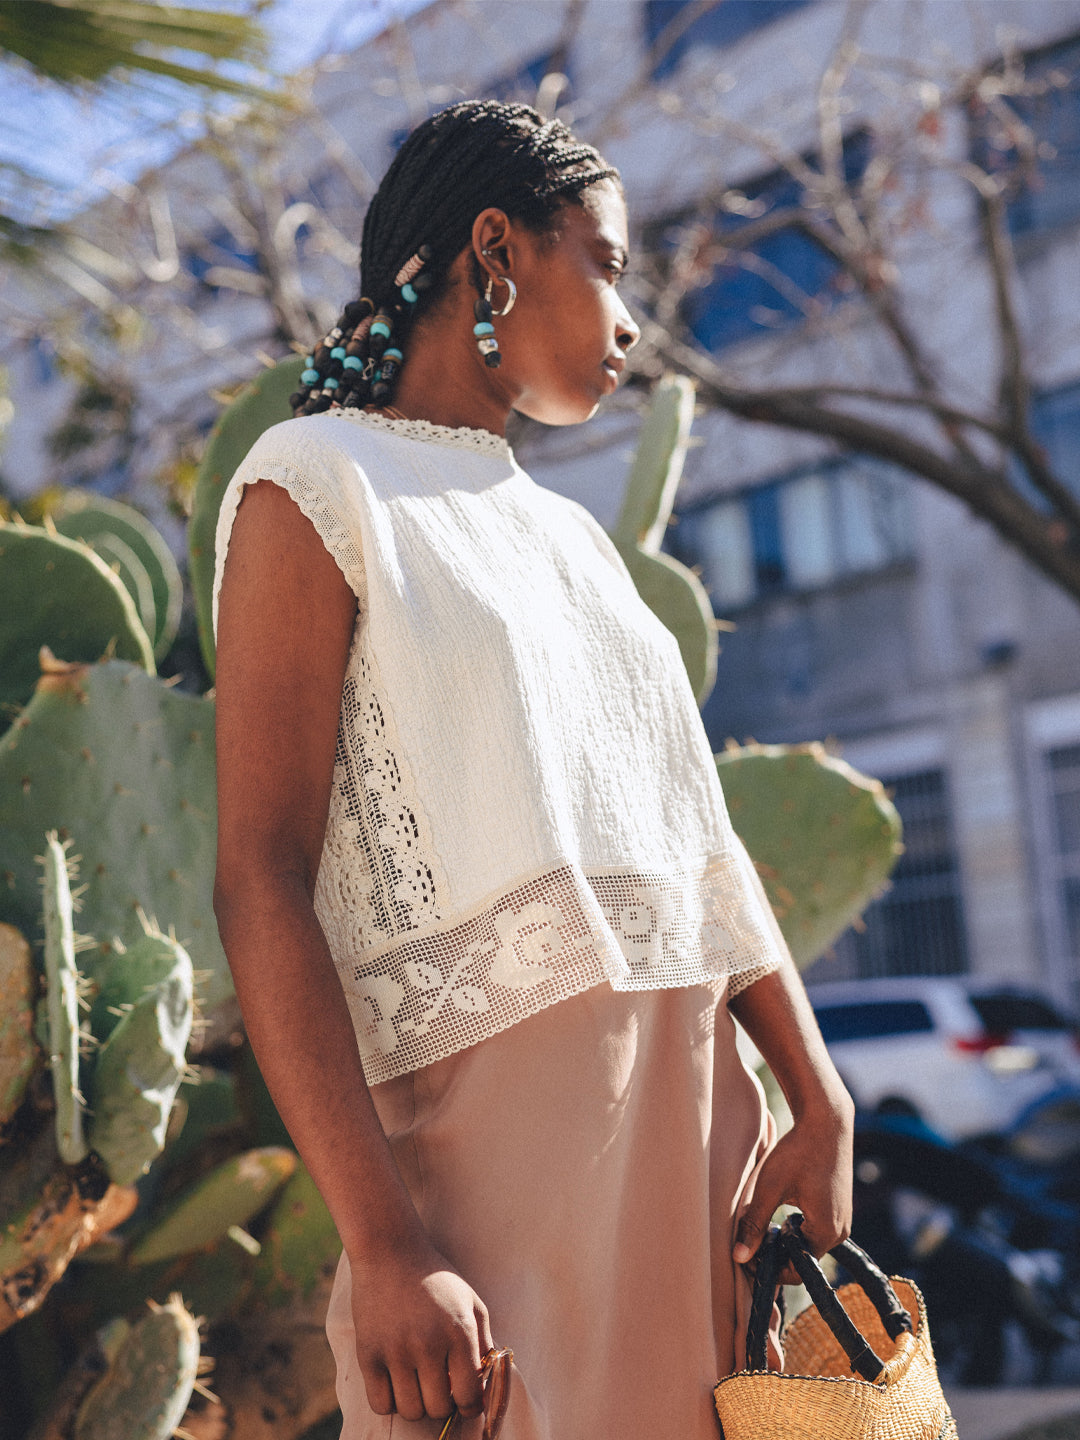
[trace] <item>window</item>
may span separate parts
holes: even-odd
[[[906,1001],[857,1002],[849,1004],[825,1006],[815,1009],[815,1015],[826,1044],[909,1034],[932,1033],[934,1026],[929,1012],[924,1002]]]
[[[1049,750],[1045,756],[1051,800],[1051,822],[1053,828],[1055,877],[1070,957],[1080,961],[1080,745],[1069,745]]]
[[[1018,174],[1008,206],[1009,226],[1015,236],[1048,231],[1080,220],[1080,39],[1073,39],[1027,57],[1024,74],[1037,93],[1007,98],[1006,103],[1034,133],[1037,148],[1034,166],[1027,174],[1019,174],[1019,156],[1005,117],[988,110],[974,116],[974,146],[977,162],[992,171]]]
[[[937,768],[886,781],[903,822],[904,851],[893,872],[891,889],[865,912],[863,931],[847,931],[836,944],[837,964],[830,963],[829,972],[860,977],[951,974],[966,971],[968,963],[960,886],[959,863],[952,834],[951,813],[945,773]]]
[[[912,551],[907,486],[899,472],[876,461],[853,458],[822,467],[680,512],[665,538],[665,546],[685,564],[698,567],[716,610],[729,611],[769,595],[824,586],[850,575],[872,572],[908,557]]]
[[[802,229],[784,228],[743,249],[726,248],[707,281],[687,291],[681,305],[682,318],[702,345],[712,352],[767,331],[787,329],[805,319],[810,305],[825,310],[855,291],[852,280],[833,255]],[[801,208],[805,201],[803,185],[784,169],[766,174],[731,191],[707,221],[719,249],[727,236],[735,237],[741,228],[773,214]],[[857,183],[870,158],[870,139],[866,131],[857,131],[844,142],[845,175],[849,184]],[[676,217],[646,239],[662,252],[675,249],[684,217]],[[814,167],[814,156],[807,156],[807,163]]]
[[[720,4],[702,15],[675,40],[653,69],[653,79],[659,80],[675,71],[690,47],[701,44],[720,49],[734,43],[746,35],[806,6],[812,0],[723,0]],[[646,47],[650,52],[665,29],[685,7],[689,0],[647,0],[644,9],[645,37]]]
[[[1031,424],[1036,439],[1045,447],[1049,461],[1055,473],[1075,494],[1080,495],[1080,380],[1069,385],[1035,396],[1032,403]]]

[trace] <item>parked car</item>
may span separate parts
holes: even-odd
[[[1080,1029],[1075,1018],[1067,1014],[1045,994],[1033,988],[991,983],[973,978],[964,980],[971,1002],[987,1032],[1009,1042],[1034,1048],[1063,1084],[1080,1084]]]
[[[857,1105],[869,1111],[915,1115],[950,1140],[1003,1131],[1040,1098],[1059,1087],[1062,1077],[1054,1059],[1062,1042],[1066,1051],[1073,1041],[1045,1028],[1031,1044],[1028,1037],[1040,1027],[997,1029],[1008,1017],[1029,1021],[1046,1013],[1018,1003],[1021,992],[976,984],[965,977],[908,977],[815,984],[808,991],[829,1052]]]

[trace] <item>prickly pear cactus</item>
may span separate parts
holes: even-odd
[[[66,845],[61,845],[55,831],[48,832],[44,856],[40,857],[43,868],[46,997],[50,1063],[56,1112],[56,1142],[59,1155],[64,1164],[75,1165],[89,1153],[82,1129],[85,1101],[79,1086],[79,1049],[87,1037],[82,1028],[79,1010],[80,977],[75,958],[75,939],[73,923],[73,902]]]
[[[207,672],[214,676],[216,654],[212,622],[212,590],[215,566],[215,533],[222,495],[229,480],[258,437],[272,425],[290,418],[289,395],[296,389],[304,366],[301,357],[290,357],[259,374],[223,412],[211,432],[199,470],[191,519],[189,525],[189,571],[195,599],[199,636]]]
[[[14,926],[0,924],[0,1143],[4,1136],[4,1129],[20,1105],[29,1079],[35,1068],[40,1054],[34,1038],[34,1004],[35,978],[30,945]]]
[[[703,705],[715,683],[718,644],[715,618],[705,588],[693,572],[660,549],[682,471],[694,409],[694,387],[685,376],[667,376],[656,385],[650,412],[642,428],[620,515],[611,535],[641,596],[677,639],[698,702]]]
[[[97,1055],[93,1070],[91,1143],[114,1183],[132,1184],[164,1148],[168,1117],[186,1069],[185,1053],[193,1019],[193,968],[187,952],[173,939],[151,931],[146,938],[157,941],[159,961],[170,955],[172,967],[126,1008]]]
[[[91,1157],[75,1169],[59,1166],[53,1137],[46,1127],[29,1143],[5,1149],[0,1174],[0,1333],[39,1308],[54,1283],[63,1275],[74,1256],[131,1216],[137,1200],[135,1190],[110,1184]]]
[[[804,967],[819,957],[882,889],[901,849],[901,820],[880,782],[860,774],[844,762],[828,755],[820,744],[732,747],[715,758],[732,822],[755,864],[796,963]]]
[[[318,1285],[336,1265],[341,1249],[341,1242],[332,1218],[306,1167],[300,1163],[277,1199],[261,1233],[261,1249],[254,1272],[254,1292],[262,1302],[275,1306],[285,1305],[296,1299],[309,1300]]]
[[[89,988],[91,999],[88,1021],[90,1031],[98,1042],[104,1043],[127,1011],[153,988],[171,977],[176,967],[178,946],[174,939],[164,934],[141,912],[139,918],[145,932],[130,946],[116,947],[106,951],[97,948],[85,957],[83,969]]]
[[[90,546],[111,567],[116,566],[120,577],[133,598],[157,660],[163,659],[178,632],[183,598],[183,586],[180,571],[166,541],[152,523],[134,507],[90,491],[68,489],[49,516],[59,533]]]
[[[236,1156],[218,1167],[180,1196],[173,1206],[132,1248],[130,1259],[133,1264],[150,1264],[204,1248],[234,1231],[239,1244],[243,1228],[270,1200],[295,1171],[298,1161],[295,1152],[281,1147],[260,1147]]]
[[[131,1327],[122,1321],[102,1341],[109,1362],[107,1371],[82,1402],[75,1420],[72,1440],[167,1440],[176,1430],[188,1406],[199,1372],[200,1346],[197,1323],[177,1294],[164,1305],[151,1304],[151,1312]]]
[[[39,677],[39,652],[43,645],[65,661],[95,661],[109,650],[154,674],[153,650],[129,593],[107,564],[86,545],[23,523],[0,522],[0,715],[12,712],[27,702]]]
[[[138,907],[174,927],[197,968],[211,972],[199,993],[208,1010],[233,992],[212,909],[216,838],[213,702],[179,693],[129,663],[114,661],[90,666],[62,666],[42,677],[32,698],[0,742],[0,919],[34,935],[38,921],[35,857],[47,827],[78,836],[86,885],[82,912],[83,924],[105,944],[112,935],[134,945],[143,933]]]

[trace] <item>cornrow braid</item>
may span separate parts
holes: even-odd
[[[367,210],[361,236],[360,298],[348,303],[334,326],[308,356],[300,388],[290,399],[295,414],[310,415],[333,407],[360,408],[369,403],[389,405],[405,356],[408,338],[417,312],[432,306],[445,291],[448,274],[456,257],[470,244],[474,219],[484,208],[497,207],[538,234],[551,230],[564,203],[582,204],[581,192],[608,177],[621,184],[618,170],[608,165],[593,147],[578,141],[562,121],[545,118],[530,106],[474,99],[454,104],[434,114],[410,133],[394,158]],[[473,282],[479,287],[483,277],[474,260]]]

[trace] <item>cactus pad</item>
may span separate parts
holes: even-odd
[[[901,849],[901,820],[880,782],[862,775],[841,760],[829,756],[819,744],[793,746],[734,746],[715,758],[733,825],[754,861],[797,965],[804,967],[818,958],[882,889]]]
[[[296,1153],[282,1147],[260,1147],[236,1156],[222,1164],[182,1194],[167,1213],[133,1247],[130,1258],[134,1264],[148,1264],[185,1254],[214,1244],[234,1226],[244,1226],[267,1205],[281,1187],[293,1174],[298,1163]]]
[[[91,1143],[114,1183],[129,1184],[135,1181],[164,1147],[168,1117],[186,1067],[185,1054],[193,1017],[193,974],[191,960],[182,946],[160,935],[155,937],[166,955],[171,951],[172,968],[127,1008],[99,1052],[93,1069]]]
[[[33,1034],[35,980],[30,945],[14,926],[0,924],[0,1141],[5,1127],[20,1104],[28,1081],[36,1065],[39,1053]]]
[[[169,1440],[187,1409],[198,1376],[200,1348],[197,1322],[175,1295],[163,1306],[152,1305],[150,1313],[102,1345],[110,1359],[107,1371],[82,1402],[72,1431],[74,1440]]]
[[[170,977],[176,965],[178,947],[175,941],[142,918],[145,932],[122,951],[117,948],[104,952],[99,948],[86,957],[84,969],[92,997],[89,1016],[89,1027],[96,1040],[105,1043],[125,1012],[152,988]]]
[[[333,1220],[308,1171],[301,1163],[278,1197],[261,1234],[262,1248],[256,1264],[254,1279],[255,1292],[262,1301],[274,1306],[286,1304],[296,1298],[310,1299],[318,1282],[333,1270],[341,1251],[341,1242]]]
[[[75,1170],[58,1166],[52,1135],[45,1128],[30,1142],[4,1152],[4,1163],[0,1170],[0,1333],[37,1309],[76,1254],[129,1217],[137,1198],[134,1190],[107,1184],[90,1160]]]
[[[72,898],[68,857],[54,830],[47,833],[45,853],[41,858],[43,868],[46,999],[49,1053],[56,1113],[57,1150],[64,1164],[75,1165],[89,1153],[83,1132],[82,1114],[86,1104],[79,1088],[79,1045],[84,1038],[79,1013],[79,972],[76,964]]]
[[[131,595],[153,647],[155,658],[160,661],[171,646],[179,626],[183,598],[182,577],[171,550],[154,525],[134,507],[90,491],[66,490],[58,507],[50,513],[57,532],[87,544],[111,567],[115,565],[121,579]]]
[[[694,407],[693,384],[684,376],[667,376],[656,385],[650,412],[643,424],[622,507],[611,536],[642,598],[677,639],[698,703],[703,704],[714,686],[718,651],[715,619],[707,593],[697,576],[686,566],[660,550],[685,459]]]
[[[85,545],[33,526],[0,521],[0,714],[26,704],[39,677],[39,651],[43,645],[65,661],[95,661],[113,646],[115,654],[155,673],[152,647],[128,591],[106,563]]]
[[[130,664],[117,661],[89,666],[69,666],[42,677],[30,702],[0,741],[0,919],[31,934],[38,921],[35,857],[47,827],[77,836],[86,886],[82,914],[86,928],[107,943],[112,935],[131,945],[143,934],[139,906],[175,930],[198,969],[211,972],[199,995],[210,1008],[233,992],[212,909],[216,838],[213,702],[179,693]]]
[[[263,370],[224,411],[211,431],[199,470],[191,518],[188,529],[190,578],[194,593],[198,628],[205,665],[209,674],[214,677],[216,653],[212,621],[212,591],[215,566],[215,533],[222,495],[230,479],[256,440],[267,428],[290,417],[289,395],[296,389],[304,366],[301,357],[288,357],[272,368]]]

